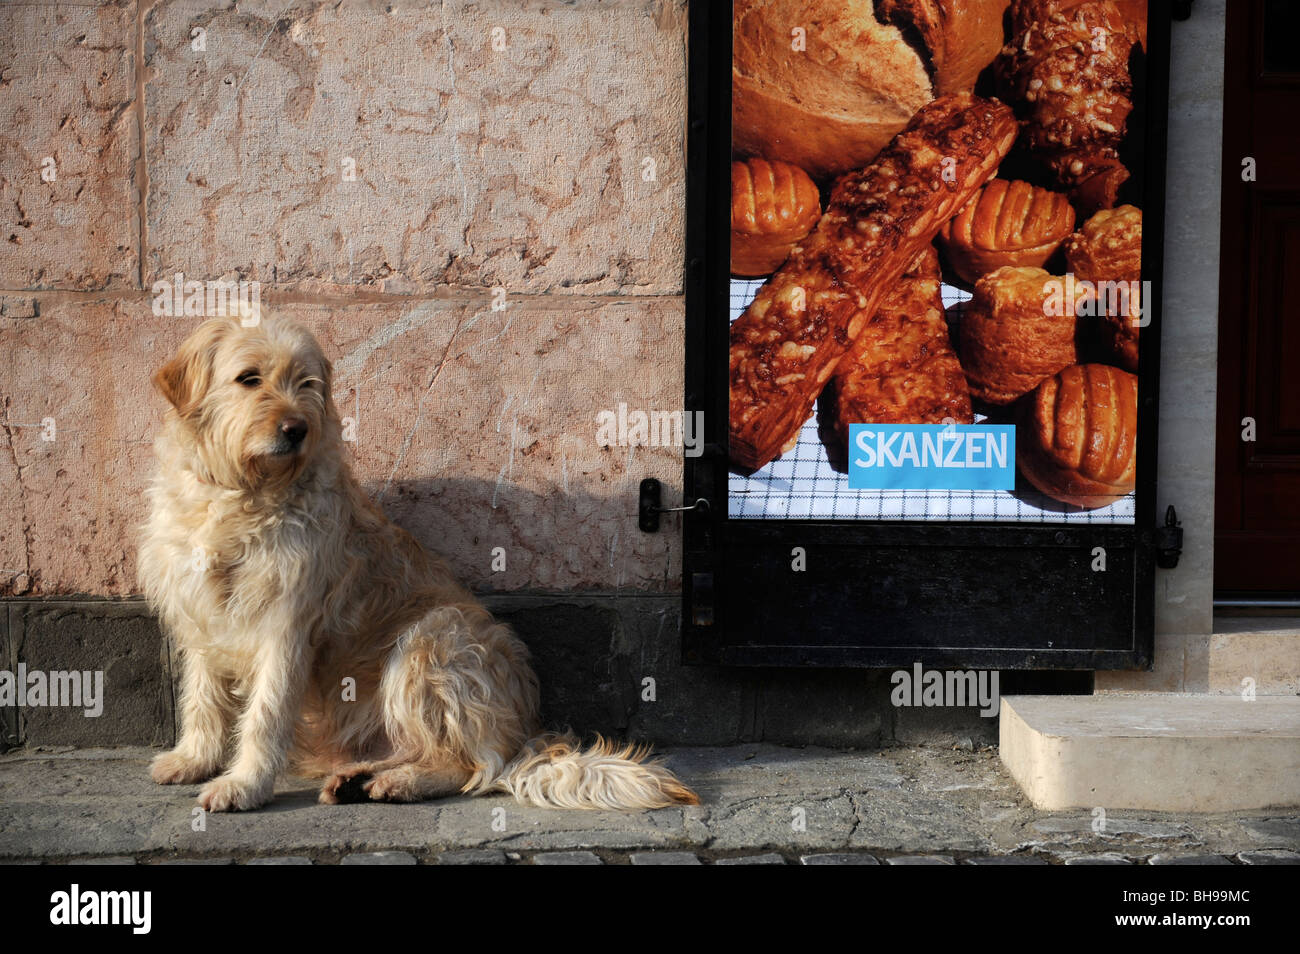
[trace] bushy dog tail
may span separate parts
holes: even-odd
[[[620,746],[599,737],[591,747],[583,750],[575,736],[568,734],[546,734],[528,741],[495,781],[493,788],[513,794],[518,801],[536,806],[581,809],[632,810],[659,808],[675,804],[699,804],[698,796],[656,760],[648,760],[649,747],[630,745]]]

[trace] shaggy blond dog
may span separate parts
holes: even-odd
[[[454,579],[447,565],[386,519],[361,489],[350,471],[331,390],[331,365],[310,333],[294,323],[253,316],[207,320],[153,379],[172,406],[155,444],[160,469],[150,491],[151,511],[140,548],[140,575],[147,597],[174,640],[183,661],[182,732],[177,747],[153,760],[152,778],[163,785],[205,782],[198,800],[207,811],[250,810],[270,802],[277,773],[287,766],[326,778],[320,801],[413,801],[460,793],[511,792],[519,801],[556,807],[639,809],[698,802],[695,794],[640,750],[599,744],[583,752],[571,736],[539,735],[537,682],[525,646]]]

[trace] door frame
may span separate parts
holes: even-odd
[[[1295,555],[1300,532],[1292,531],[1269,536],[1256,531],[1220,527],[1220,522],[1230,508],[1238,525],[1249,451],[1241,436],[1241,415],[1250,415],[1254,368],[1249,363],[1258,331],[1248,320],[1262,308],[1267,292],[1258,280],[1265,265],[1263,259],[1249,266],[1244,253],[1236,251],[1248,235],[1250,246],[1268,256],[1280,255],[1278,248],[1265,248],[1261,237],[1267,196],[1276,192],[1300,192],[1254,182],[1246,183],[1240,178],[1242,158],[1256,154],[1252,142],[1252,121],[1248,110],[1233,107],[1230,82],[1234,76],[1248,99],[1261,84],[1273,89],[1300,89],[1300,74],[1267,74],[1258,41],[1263,32],[1264,3],[1254,0],[1247,6],[1228,5],[1225,26],[1224,104],[1218,321],[1215,472],[1214,477],[1215,520],[1213,526],[1215,554],[1214,598],[1216,607],[1300,608],[1300,577],[1293,588],[1271,585],[1286,578],[1287,556],[1294,567],[1300,560]],[[1257,550],[1261,547],[1276,548],[1253,556],[1249,562],[1277,569],[1281,574],[1254,587],[1224,586],[1218,582],[1222,568],[1244,563],[1243,550]]]

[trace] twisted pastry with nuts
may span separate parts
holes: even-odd
[[[1130,53],[1139,31],[1112,0],[1012,0],[1010,40],[995,66],[1007,100],[1019,103],[1027,148],[1050,168],[1084,216],[1116,204],[1119,188],[1130,176],[1118,155],[1132,107],[1132,83],[1128,67]]]

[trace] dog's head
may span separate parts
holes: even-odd
[[[303,327],[285,319],[263,318],[247,327],[237,318],[216,318],[206,321],[183,342],[174,358],[156,372],[153,382],[172,405],[179,422],[192,438],[200,476],[213,484],[236,489],[258,490],[290,485],[308,468],[322,445],[338,438],[339,419],[331,397],[332,368],[313,336]]]

